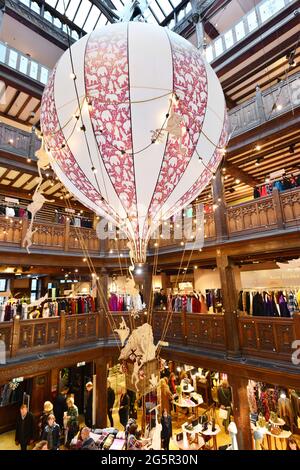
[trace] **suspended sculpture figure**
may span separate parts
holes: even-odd
[[[144,19],[144,13],[146,10],[148,6],[148,2],[145,0],[132,0],[134,1],[129,1],[125,4],[123,9],[119,12],[115,10],[113,10],[119,17],[119,21],[123,22],[134,21],[143,21]]]
[[[168,29],[156,25],[133,21],[116,23],[102,27],[85,36],[71,46],[72,66],[69,51],[65,52],[54,69],[43,94],[41,110],[41,127],[52,167],[63,184],[74,197],[97,214],[121,228],[129,240],[131,256],[136,264],[145,262],[147,245],[151,235],[162,222],[181,210],[197,197],[210,182],[222,159],[228,136],[225,99],[218,78],[201,53],[188,41]],[[143,13],[146,1],[131,4],[132,14],[122,16],[129,20],[137,13],[136,7]]]
[[[49,200],[44,197],[41,192],[39,188],[41,183],[40,182],[34,193],[32,198],[32,202],[27,206],[27,210],[32,214],[31,220],[24,239],[23,241],[23,245],[26,249],[29,255],[30,253],[29,248],[31,247],[33,242],[32,239],[33,234],[38,230],[36,229],[33,230],[33,225],[35,216],[37,212],[41,209],[45,202],[55,202],[55,200]]]

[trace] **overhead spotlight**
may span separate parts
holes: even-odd
[[[238,178],[236,178],[235,181],[236,184],[238,184],[242,181]]]
[[[255,163],[255,166],[259,166],[259,164],[264,160],[262,159],[264,158],[261,157],[257,158],[257,159]]]
[[[276,109],[276,110],[280,111],[282,109],[282,105],[281,104],[277,104]]]
[[[256,152],[257,151],[260,151],[261,149],[261,147],[258,143],[255,147]]]

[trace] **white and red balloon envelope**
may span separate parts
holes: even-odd
[[[44,92],[42,103],[41,124],[45,142],[55,172],[65,186],[81,203],[121,228],[127,235],[131,243],[132,252],[136,261],[145,261],[147,244],[151,234],[158,224],[180,210],[194,200],[210,181],[223,156],[222,148],[226,145],[228,136],[226,106],[221,86],[215,73],[199,51],[185,39],[165,28],[145,23],[132,22],[112,24],[101,28],[82,38],[71,47],[76,80],[71,78],[72,69],[69,50],[64,53],[55,67]],[[156,142],[152,144],[153,132],[166,127],[166,116],[175,116],[180,132],[162,132]],[[75,87],[75,81],[82,115],[81,121]],[[179,101],[171,105],[171,98],[177,96]]]

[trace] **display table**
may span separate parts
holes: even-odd
[[[179,401],[173,400],[172,402],[176,407],[177,413],[176,411],[177,417],[177,423],[179,419],[179,412],[180,410],[183,414],[185,409],[189,410],[193,410],[197,418],[198,416],[198,407],[203,403],[196,403],[191,400],[192,399],[187,398],[183,398]],[[201,397],[200,394],[199,397]]]
[[[188,430],[187,427],[187,423],[182,424],[182,428],[184,432],[193,433],[198,433],[202,435],[202,436],[209,437],[213,439],[213,444],[212,448],[213,450],[217,450],[217,436],[220,432],[221,431],[220,427],[216,424],[215,425],[215,429],[216,430],[212,431],[212,424],[209,424],[207,429],[204,432],[203,427],[203,425],[199,424],[197,426],[193,427],[193,430]]]
[[[199,450],[205,446],[205,444],[204,440],[199,441],[198,444],[194,442],[191,444],[185,443],[184,440],[176,441],[176,439],[172,438],[172,441],[175,446],[176,446],[181,450]]]
[[[285,450],[287,447],[286,440],[293,434],[289,431],[283,430],[281,430],[280,434],[276,435],[272,433],[267,429],[269,428],[256,426],[253,425],[252,428],[255,432],[255,429],[261,433],[263,438],[266,437],[268,450],[272,450],[272,438],[273,436],[274,440],[275,449],[279,451],[277,443],[280,442],[281,450]],[[272,424],[279,427],[279,426],[283,426],[285,423],[284,421],[282,424],[276,423],[273,424],[273,422],[269,421]],[[282,421],[284,420],[279,420]]]

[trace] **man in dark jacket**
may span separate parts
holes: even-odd
[[[172,436],[172,419],[170,415],[168,413],[166,409],[164,409],[163,414],[161,421],[162,428],[161,433],[161,437],[164,450],[169,450],[169,445],[170,439]]]
[[[109,381],[108,380],[107,397],[107,412],[109,419],[111,427],[114,427],[114,423],[113,419],[112,412],[114,406],[115,398],[115,393],[111,386]]]
[[[85,414],[84,412],[86,426],[91,427],[92,427],[93,416],[93,386],[92,382],[88,382],[86,385],[87,395],[86,399]]]
[[[27,405],[23,404],[20,409],[20,413],[18,415],[16,425],[15,444],[21,446],[21,450],[27,450],[28,445],[33,442],[34,436],[34,418],[32,414],[28,410]]]
[[[120,397],[119,416],[120,422],[123,426],[125,431],[129,416],[129,412],[130,400],[126,389],[122,389],[122,392]]]
[[[66,398],[69,390],[67,387],[64,387],[55,399],[53,403],[54,407],[53,409],[56,420],[56,421],[59,425],[62,430],[63,428],[63,420],[64,414],[68,409],[66,402]]]

